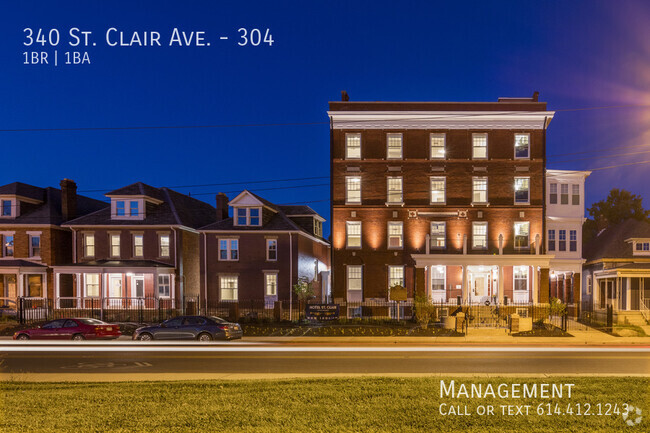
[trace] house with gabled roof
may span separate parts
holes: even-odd
[[[301,277],[312,281],[316,298],[322,301],[329,299],[330,243],[323,238],[322,224],[326,220],[307,205],[277,205],[249,191],[245,190],[229,201],[223,192],[216,196],[217,221],[201,228],[202,269],[201,296],[209,306],[224,301],[244,301],[257,302],[271,308],[276,301],[287,301],[292,299],[293,287]]]
[[[167,188],[158,188],[138,182],[105,194],[111,204],[100,210],[67,222],[63,225],[72,231],[72,256],[69,263],[55,267],[55,294],[58,307],[88,308],[88,304],[99,305],[103,308],[129,308],[135,306],[147,308],[159,308],[162,300],[169,308],[182,308],[181,300],[187,297],[198,297],[200,280],[199,275],[199,228],[216,221],[215,208],[204,202]]]

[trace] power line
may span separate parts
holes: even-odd
[[[629,145],[613,146],[606,148],[591,149],[591,150],[575,152],[558,154],[548,155],[547,158],[552,158],[562,156],[569,156],[595,152],[596,151],[607,151],[613,149],[623,148],[640,147],[647,147],[649,144],[637,144],[635,145]]]
[[[643,154],[650,153],[650,149],[645,151],[626,153],[614,154],[604,155],[590,156],[592,157],[577,158],[565,160],[558,161],[554,161],[552,162],[559,163],[570,162],[595,159],[600,159],[604,158],[613,157],[625,156]]]
[[[292,186],[278,187],[265,188],[250,190],[248,190],[252,192],[261,191],[282,190],[286,189],[307,188],[325,186],[329,186],[329,183],[323,183],[321,184],[299,185]],[[217,193],[211,192],[207,193],[198,193],[192,194],[192,196],[207,195],[212,195]],[[223,193],[237,193],[242,191],[240,190],[236,190],[232,191],[226,191]]]

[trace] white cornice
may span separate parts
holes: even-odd
[[[347,112],[329,111],[328,113],[332,119],[334,129],[348,129],[352,130],[365,129],[437,129],[441,130],[448,129],[475,129],[479,130],[502,129],[517,129],[521,130],[544,129],[556,113],[552,111],[525,112],[511,111],[473,111],[453,112],[433,111],[429,112],[423,111],[351,111]]]

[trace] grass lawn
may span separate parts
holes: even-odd
[[[216,432],[445,432],[468,431],[474,432],[531,431],[555,432],[650,431],[650,378],[455,378],[457,384],[492,384],[495,388],[501,383],[574,383],[572,397],[559,399],[530,399],[497,398],[473,399],[440,397],[440,378],[368,378],[261,381],[150,382],[138,383],[34,384],[10,382],[1,384],[2,418],[0,422],[0,432],[183,432],[187,431]],[[606,410],[605,403],[618,404],[628,403],[642,409],[644,418],[639,426],[627,427],[621,415],[596,415],[598,402],[602,404],[602,413]],[[541,403],[554,405],[558,403],[563,412],[570,403],[575,415],[537,415],[537,406]],[[531,405],[530,415],[502,416],[499,405]],[[440,404],[466,406],[470,416],[440,415]],[[478,405],[493,405],[497,414],[480,416],[475,412]],[[584,413],[587,403],[591,404],[591,416],[577,415],[578,403]],[[444,378],[447,384],[453,378]]]

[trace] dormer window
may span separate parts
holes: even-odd
[[[144,199],[130,199],[125,197],[123,198],[114,198],[112,201],[112,217],[115,219],[144,219]]]
[[[261,208],[236,208],[236,226],[261,226]]]
[[[650,253],[650,242],[636,242],[635,249],[636,252],[645,252]]]
[[[116,204],[116,215],[119,216],[124,216],[126,215],[125,210],[125,202],[123,201],[117,201]]]
[[[10,200],[2,200],[1,203],[1,215],[4,217],[11,217],[12,215],[12,201]]]
[[[130,216],[138,216],[139,214],[139,202],[137,201],[130,201],[129,210],[130,208]]]
[[[315,219],[314,220],[314,234],[317,236],[321,237],[323,236],[322,231],[322,221]]]

